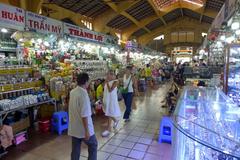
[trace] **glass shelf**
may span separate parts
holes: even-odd
[[[184,152],[184,155],[188,155],[197,156],[192,153],[190,155],[191,149],[195,152],[196,146],[199,151],[197,159],[211,159],[206,157],[213,157],[214,152],[218,153],[217,156],[223,156],[227,157],[220,160],[236,159],[237,160],[240,158],[240,108],[234,104],[232,100],[226,96],[223,92],[218,89],[214,88],[205,88],[185,87],[179,100],[173,118],[174,125],[176,129],[176,139],[174,142],[178,146],[182,146],[177,148],[174,155],[180,156],[180,152]],[[206,158],[199,158],[202,157],[200,153],[204,153]],[[182,159],[194,159],[194,157],[186,157]],[[212,150],[211,155],[207,155],[210,149]],[[185,140],[179,139],[180,136]],[[187,144],[180,144],[185,142]],[[187,146],[188,150],[185,150]],[[178,151],[183,150],[185,151]]]

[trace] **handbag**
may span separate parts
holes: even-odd
[[[130,84],[132,77],[131,77],[128,84],[126,88],[122,87],[119,88],[120,92],[123,94],[129,93],[128,92],[128,88]]]
[[[118,95],[118,101],[121,101],[123,98],[122,94],[119,89],[117,93]]]

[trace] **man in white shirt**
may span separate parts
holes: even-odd
[[[68,135],[73,137],[72,138],[72,147],[71,160],[80,160],[81,146],[82,141],[88,145],[88,151],[89,155],[88,160],[97,160],[97,149],[98,143],[94,132],[94,128],[91,116],[92,115],[90,101],[86,88],[87,90],[89,83],[89,77],[87,73],[82,73],[77,76],[77,82],[78,86],[70,92],[69,113],[69,124]]]

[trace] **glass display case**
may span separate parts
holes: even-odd
[[[240,45],[232,45],[228,47],[226,57],[225,76],[225,91],[230,98],[237,104],[240,106]]]
[[[185,87],[179,100],[173,117],[174,131],[173,148],[173,159],[176,160],[240,160],[240,108],[227,96],[220,90],[216,88],[207,88],[189,87]]]

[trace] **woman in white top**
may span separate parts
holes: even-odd
[[[121,112],[118,101],[118,92],[117,94],[118,89],[117,88],[118,84],[118,80],[116,80],[116,77],[114,72],[109,70],[106,81],[104,88],[103,102],[104,106],[104,110],[105,114],[108,118],[108,129],[102,133],[102,136],[105,137],[110,135],[111,130],[111,126],[112,120],[114,121],[114,125],[113,128],[115,129],[117,127],[119,120],[121,116]]]
[[[130,66],[129,65],[126,69],[123,79],[123,85],[125,89],[128,88],[128,92],[123,94],[122,94],[126,108],[123,119],[125,119],[125,122],[128,122],[130,120],[129,117],[131,113],[132,108],[132,104],[133,98],[134,89],[135,88],[136,90],[135,91],[138,95],[137,86],[137,82],[135,78],[132,74],[132,67]],[[133,84],[134,86],[134,87],[133,89]]]

